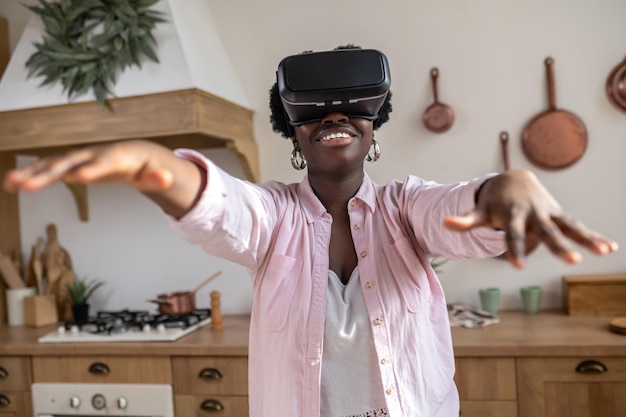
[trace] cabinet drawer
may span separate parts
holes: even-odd
[[[18,409],[18,401],[20,401],[19,393],[0,392],[0,412],[16,412]]]
[[[66,383],[140,383],[171,384],[171,365],[168,357],[140,357],[96,356],[56,356],[54,357],[34,357],[32,361],[34,382],[45,383],[55,382]]]
[[[626,358],[604,357],[593,358],[587,357],[576,357],[572,358],[518,358],[519,409],[520,417],[566,417],[574,415],[580,417],[623,417],[626,409]]]
[[[248,364],[247,357],[175,357],[173,361],[173,369],[175,393],[198,395],[208,394],[217,395],[248,395]]]
[[[226,396],[209,396],[175,395],[175,413],[177,416],[194,417],[205,417],[209,415],[217,417],[247,417],[249,414],[248,397]]]
[[[29,358],[23,357],[0,357],[0,392],[30,390],[30,363]]]
[[[456,368],[455,381],[459,391],[460,400],[516,400],[517,396],[515,359],[511,358],[456,358]]]
[[[518,417],[517,406],[517,402],[513,401],[460,401],[460,417]]]

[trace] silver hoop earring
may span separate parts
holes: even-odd
[[[369,152],[368,150],[368,153],[365,159],[369,162],[376,162],[380,157],[381,153],[381,149],[378,143],[374,138],[372,141],[372,145],[374,149],[374,154],[372,157]]]
[[[302,170],[307,167],[307,162],[300,148],[296,146],[293,150],[290,157],[292,167],[297,170]]]

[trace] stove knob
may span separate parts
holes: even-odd
[[[143,333],[147,334],[151,333],[152,328],[151,327],[149,324],[144,324],[142,329],[143,331]]]
[[[119,397],[117,401],[118,408],[123,410],[127,408],[128,406],[128,400],[124,397]]]
[[[106,400],[104,396],[100,394],[97,394],[92,397],[92,406],[97,410],[101,410],[105,408],[106,406]]]
[[[164,324],[160,323],[162,324],[158,324],[157,328],[157,332],[160,334],[164,334],[166,332],[166,328]]]
[[[76,409],[80,407],[81,403],[81,402],[80,398],[76,396],[72,396],[70,399],[69,404],[71,408]]]
[[[60,335],[62,335],[66,333],[66,329],[64,325],[60,326],[59,327],[57,330],[57,333]]]
[[[80,333],[80,330],[78,326],[77,325],[73,325],[70,330],[71,334],[76,335]]]

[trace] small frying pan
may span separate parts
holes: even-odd
[[[436,133],[441,133],[447,131],[452,125],[454,121],[454,113],[450,107],[438,101],[438,90],[437,86],[438,70],[437,68],[431,68],[431,75],[434,97],[434,103],[429,106],[425,111],[422,116],[425,127],[429,130]]]
[[[500,133],[500,140],[501,144],[504,167],[504,171],[508,171],[510,168],[508,148],[508,144],[509,138],[508,132],[504,131]],[[527,239],[526,244],[526,250],[525,252],[527,256],[534,251],[540,243],[538,239]],[[506,252],[496,258],[506,260]]]
[[[556,104],[553,69],[553,59],[549,57],[545,61],[547,74],[549,97],[549,108],[532,118],[524,128],[522,136],[522,147],[525,154],[531,163],[541,168],[552,170],[562,169],[570,166],[577,162],[583,155],[587,146],[587,133],[586,128],[581,119],[571,112],[557,108]]]

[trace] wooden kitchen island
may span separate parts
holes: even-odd
[[[608,332],[608,317],[571,317],[558,312],[543,312],[532,317],[518,312],[503,312],[499,324],[480,329],[452,328],[457,366],[456,380],[461,398],[462,417],[562,417],[574,415],[581,417],[623,417],[626,413],[626,336]],[[30,383],[35,382],[108,383],[166,383],[174,386],[176,416],[247,416],[247,382],[248,316],[224,316],[224,332],[214,334],[208,325],[175,342],[42,344],[36,340],[54,329],[55,325],[37,329],[18,327],[0,327],[0,395],[6,397],[10,404],[0,405],[0,416],[31,416]],[[223,406],[223,410],[208,413],[201,408],[217,402]]]

